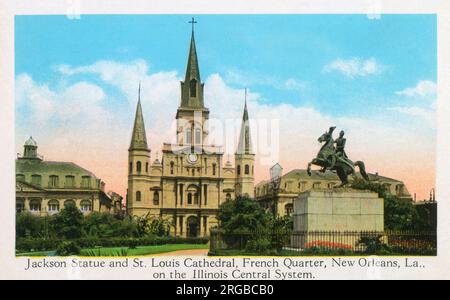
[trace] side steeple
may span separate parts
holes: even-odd
[[[238,147],[237,150],[236,154],[253,154],[252,144],[250,130],[249,117],[247,105],[247,90],[245,90],[245,101],[243,117],[240,134]]]
[[[138,101],[137,105],[134,125],[129,151],[134,150],[149,150],[148,147],[147,141],[144,121],[142,109],[140,96],[141,90],[141,84],[139,84]]]
[[[201,81],[198,59],[196,49],[194,30],[194,24],[198,22],[196,22],[193,17],[192,20],[188,23],[192,23],[192,29],[190,45],[188,58],[185,77],[184,81],[181,82],[181,108],[187,108],[200,109],[204,108],[203,93],[203,89],[204,85]]]
[[[254,172],[255,154],[253,153],[251,137],[250,131],[249,116],[247,106],[247,90],[245,90],[245,103],[242,123],[238,147],[235,156],[236,175],[236,179],[235,192],[237,196],[245,196],[253,198],[254,196]]]

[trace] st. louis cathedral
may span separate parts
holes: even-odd
[[[218,225],[216,217],[220,204],[239,195],[254,197],[254,163],[255,157],[252,148],[249,120],[249,115],[245,104],[241,129],[238,146],[236,150],[234,166],[229,160],[224,164],[224,159],[221,147],[207,144],[209,111],[204,102],[204,84],[201,80],[194,35],[193,29],[190,44],[185,79],[181,83],[181,95],[180,104],[176,114],[176,144],[165,143],[162,148],[162,159],[151,160],[151,150],[148,146],[143,114],[139,95],[128,158],[129,173],[128,178],[127,203],[127,211],[130,216],[157,216],[173,221],[172,235],[187,237],[207,236],[211,227]]]

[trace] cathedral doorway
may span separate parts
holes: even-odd
[[[190,216],[187,220],[187,237],[189,237],[193,238],[198,236],[198,227],[199,225],[198,218],[194,216]]]

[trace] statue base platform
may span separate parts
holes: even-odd
[[[292,248],[306,248],[309,246],[319,246],[322,244],[327,245],[331,243],[342,244],[343,246],[354,247],[360,239],[362,233],[367,232],[384,232],[384,199],[378,197],[377,193],[369,191],[349,189],[347,188],[335,188],[337,189],[313,190],[301,194],[294,201],[294,210],[293,214],[294,228],[294,232],[291,241]]]

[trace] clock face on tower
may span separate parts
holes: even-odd
[[[195,164],[198,160],[198,158],[196,154],[191,154],[188,156],[188,160],[191,164]]]

